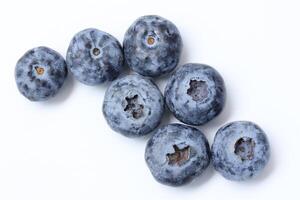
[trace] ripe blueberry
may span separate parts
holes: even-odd
[[[178,119],[184,123],[191,125],[201,125],[211,120],[219,114],[222,110],[225,103],[225,88],[223,79],[217,71],[211,67],[206,65],[200,64],[190,63],[184,65],[175,72],[168,81],[164,94],[167,106],[174,115]]]
[[[117,78],[123,68],[123,53],[122,48],[119,42],[111,35],[102,31],[93,28],[89,28],[82,31],[76,34],[71,41],[68,49],[66,59],[68,67],[73,74],[76,79],[85,84],[90,85],[94,85],[103,83],[107,81],[111,81]]]
[[[48,99],[56,95],[59,90],[62,86],[67,76],[67,68],[66,63],[64,59],[60,54],[53,50],[47,47],[36,47],[26,52],[18,61],[15,68],[15,78],[19,91],[27,98],[32,101],[43,101]]]
[[[159,125],[164,111],[164,103],[162,94],[156,85],[150,80],[139,75],[129,75],[116,80],[107,88],[103,104],[103,113],[108,123],[112,129],[128,137],[135,137],[147,134]]]
[[[203,172],[208,166],[210,162],[210,151],[208,141],[202,132],[195,128],[180,124],[169,124],[155,131],[154,135],[150,139],[147,144],[145,152],[145,160],[152,174],[156,180],[164,184],[175,186],[183,185],[203,173]]]
[[[212,147],[212,160],[214,168],[219,172],[227,179],[237,181],[241,181],[249,179],[256,175],[264,168],[268,161],[270,156],[270,150],[269,143],[267,137],[262,129],[254,123],[245,121],[236,121],[228,124],[222,127],[217,131]]]
[[[168,73],[174,69],[177,65],[181,54],[182,44],[182,40],[179,32],[175,25],[171,22],[159,16],[149,15],[138,18],[130,27],[127,31],[125,35],[123,43],[124,49],[124,53],[126,62],[130,68],[141,75],[154,77],[162,75]]]

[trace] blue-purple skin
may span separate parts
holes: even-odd
[[[124,77],[116,80],[108,87],[104,98],[103,107],[103,111],[105,118],[112,129],[128,137],[136,137],[146,135],[155,129],[159,124],[163,115],[164,109],[164,102],[163,97],[159,89],[151,80],[139,75],[128,75]]]
[[[63,57],[57,52],[47,47],[40,46],[32,49],[26,52],[18,61],[15,68],[15,78],[18,89],[26,98],[32,101],[44,101],[56,95],[63,84],[66,78],[68,73],[66,63]]]
[[[125,59],[128,66],[134,71],[144,76],[156,77],[162,75],[166,74],[172,71],[177,65],[179,61],[182,49],[182,40],[179,32],[176,26],[170,21],[159,16],[153,15],[149,15],[138,18],[130,27],[127,31],[125,35],[123,43]]]
[[[206,123],[214,118],[221,113],[225,103],[225,95],[226,97],[225,87],[223,79],[219,73],[214,69],[208,65],[192,63],[188,63],[179,68],[170,78],[167,83],[164,94],[166,103],[171,112],[173,113],[176,118],[184,123],[191,125],[202,125]]]
[[[154,135],[150,139],[147,144],[145,152],[145,160],[154,178],[160,183],[172,186],[179,186],[187,183],[203,173],[205,169],[209,166],[210,160],[210,150],[208,142],[203,133],[197,129],[186,125],[173,123],[165,126],[155,131]]]
[[[270,157],[270,146],[266,135],[262,129],[257,125],[251,122],[245,121],[236,121],[228,124],[219,129],[216,134],[212,147],[212,162],[215,169],[228,180],[237,181],[244,181],[249,179],[257,175],[266,165]]]
[[[68,49],[66,59],[68,67],[76,79],[81,82],[87,85],[95,85],[104,83],[108,81],[112,81],[118,77],[124,67],[123,64],[124,60],[122,47],[118,41],[111,35],[107,33],[93,28],[89,28],[82,31],[76,34],[71,41]]]

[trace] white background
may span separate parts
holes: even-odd
[[[129,1],[97,0],[67,1],[56,0],[42,1],[27,0],[23,1],[10,0],[0,2],[0,68],[0,200],[31,200],[128,199],[133,200],[186,199],[190,200],[199,199],[299,199],[300,161],[300,116],[300,22],[299,1],[253,0],[249,1],[233,0],[182,1],[144,0]],[[19,94],[14,79],[14,68],[17,61],[27,50],[33,47],[43,45],[50,47],[65,55],[70,40],[76,32],[89,27],[93,27],[109,32],[121,41],[127,28],[138,17],[147,14],[158,14],[174,22],[180,30],[184,44],[181,63],[192,62],[206,63],[216,68],[224,77],[228,93],[228,99],[224,112],[216,119],[200,128],[206,135],[211,143],[217,129],[226,122],[237,120],[250,120],[256,122],[265,130],[271,143],[272,157],[265,170],[254,180],[240,183],[227,181],[210,167],[202,176],[186,186],[174,188],[157,183],[150,174],[143,157],[147,138],[129,139],[112,131],[105,122],[101,109],[106,86],[89,87],[79,83],[70,75],[58,95],[50,101],[41,103],[32,103]],[[177,120],[167,114],[162,124]],[[158,78],[157,82],[163,91],[165,80]]]

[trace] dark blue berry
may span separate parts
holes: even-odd
[[[129,75],[119,79],[115,80],[108,88],[106,92],[103,104],[103,113],[108,123],[112,129],[128,137],[135,137],[147,134],[159,125],[164,111],[164,103],[162,94],[156,85],[150,80],[139,75]]]
[[[267,137],[262,129],[255,124],[251,122],[243,121],[236,121],[228,124],[219,129],[215,137],[214,142],[212,146],[212,159],[214,168],[219,172],[227,179],[237,181],[241,181],[249,179],[256,175],[264,168],[268,161],[270,156],[270,148],[269,143]]]
[[[171,22],[161,17],[153,15],[139,17],[130,27],[127,31],[125,35],[123,43],[124,49],[125,58],[126,62],[130,68],[141,75],[154,77],[162,75],[168,73],[174,69],[177,65],[179,61],[181,53],[182,45],[182,40],[179,32],[175,25]]]
[[[64,59],[60,54],[53,50],[49,48],[45,47],[36,47],[26,52],[18,61],[15,68],[15,78],[19,91],[27,98],[32,101],[43,101],[48,99],[56,95],[58,91],[62,86],[67,76],[67,68],[66,63]]]
[[[103,83],[107,81],[111,81],[117,78],[123,68],[123,53],[122,48],[119,42],[114,37],[109,34],[102,31],[96,29],[90,28],[91,29],[86,29],[76,34],[73,38],[69,46],[66,59],[68,67],[73,74],[76,79],[85,84],[90,85],[94,85]]]
[[[177,186],[185,184],[201,174],[208,166],[210,162],[210,151],[208,141],[202,132],[195,128],[180,124],[169,124],[155,131],[153,137],[148,141],[145,152],[145,160],[152,174],[156,180],[166,185]]]
[[[168,81],[164,94],[167,106],[177,119],[187,124],[194,125],[202,125],[216,117],[222,110],[224,106],[225,102],[225,88],[223,79],[217,71],[211,67],[206,65],[200,64],[190,63],[184,65],[175,72]]]

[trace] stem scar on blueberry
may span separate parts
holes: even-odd
[[[186,162],[188,159],[189,161],[190,153],[190,146],[187,146],[181,149],[176,145],[173,145],[174,153],[169,153],[166,155],[168,162],[169,165],[176,165],[180,166]]]
[[[98,48],[93,48],[92,52],[94,56],[98,56],[100,53],[100,49]]]
[[[155,38],[151,36],[148,36],[147,41],[147,42],[149,45],[153,45],[155,42]]]
[[[125,106],[124,111],[131,113],[131,114],[134,119],[138,119],[143,116],[143,111],[144,107],[143,105],[138,103],[138,95],[134,95],[133,97],[125,97],[125,99],[127,103],[126,108]]]
[[[248,160],[252,160],[254,157],[254,153],[255,143],[253,139],[248,137],[243,137],[236,141],[236,142],[234,146],[234,153],[238,156],[239,156],[242,161]]]
[[[42,75],[44,72],[45,71],[43,67],[41,67],[37,66],[36,68],[35,66],[35,69],[38,75]]]
[[[196,101],[200,101],[204,100],[207,96],[208,95],[208,91],[207,89],[208,87],[205,81],[199,80],[201,81],[195,80],[190,80],[189,85],[190,86],[188,90],[187,89],[187,94],[192,97],[193,100]]]

